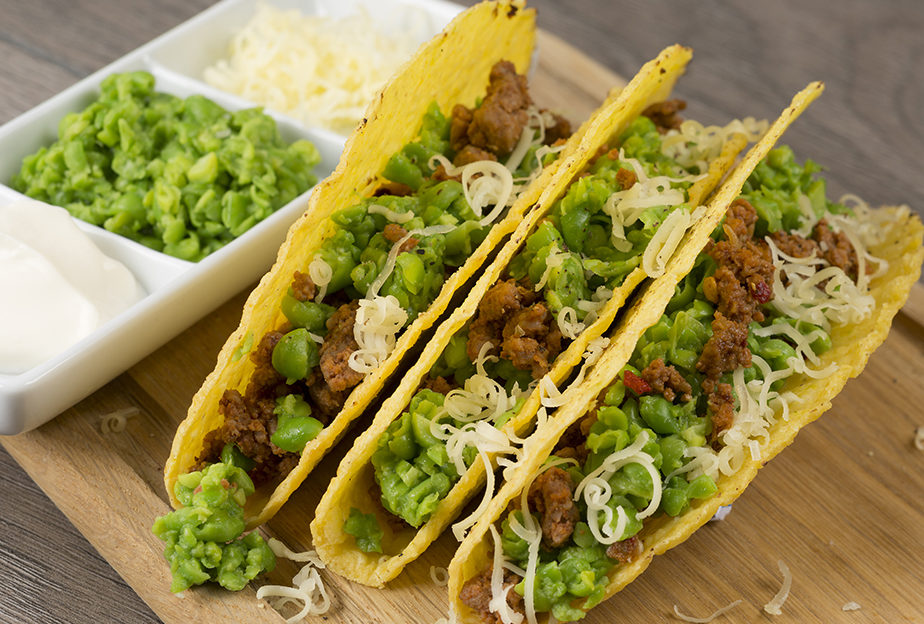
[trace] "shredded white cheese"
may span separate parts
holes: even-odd
[[[764,605],[764,609],[768,614],[775,615],[782,615],[781,607],[785,602],[789,595],[792,583],[792,575],[787,565],[782,560],[778,560],[778,566],[783,576],[782,586],[778,592],[768,603]]]
[[[408,321],[408,314],[401,306],[397,298],[392,295],[384,296],[376,295],[370,299],[360,299],[355,319],[354,336],[359,348],[350,354],[348,364],[351,369],[366,375],[378,368],[394,349],[397,335]]]
[[[362,374],[369,374],[381,365],[394,349],[398,334],[408,321],[408,314],[393,295],[382,296],[377,294],[393,271],[402,245],[413,236],[423,237],[447,233],[456,227],[452,225],[435,225],[408,232],[392,246],[381,271],[370,285],[365,297],[358,300],[359,305],[354,326],[354,337],[360,348],[350,354],[348,362],[350,368]],[[316,257],[312,265],[320,259]],[[310,264],[309,272],[313,269]]]
[[[436,224],[417,230],[408,231],[405,235],[393,244],[386,258],[385,264],[376,278],[370,285],[366,294],[366,298],[370,300],[376,297],[379,291],[393,271],[396,264],[397,257],[400,255],[402,245],[412,237],[416,237],[421,238],[436,235],[449,233],[457,227],[453,225]]]
[[[504,588],[503,583],[503,569],[509,566],[503,557],[503,549],[500,536],[492,524],[489,528],[493,540],[494,548],[493,562],[491,583],[492,597],[489,603],[489,610],[499,616],[504,624],[520,624],[524,619],[522,614],[512,610],[507,601],[508,592],[513,591],[514,586],[513,582]]]
[[[586,327],[585,323],[578,320],[578,315],[576,310],[569,306],[565,306],[559,312],[556,318],[556,321],[563,336],[574,341]]]
[[[371,214],[380,214],[384,216],[391,222],[401,224],[405,223],[413,219],[416,215],[411,211],[404,212],[402,213],[396,212],[382,205],[373,203],[368,206],[367,212]]]
[[[708,171],[709,163],[718,157],[729,137],[735,134],[743,134],[749,142],[757,141],[766,131],[770,124],[765,120],[759,120],[749,117],[742,120],[734,120],[725,126],[705,126],[694,120],[683,120],[679,129],[671,129],[662,137],[661,152],[670,157],[686,168],[697,167],[700,172]]]
[[[463,425],[459,427],[447,422],[440,422],[439,415],[431,420],[430,431],[433,436],[445,442],[446,452],[460,476],[467,471],[463,453],[468,446],[477,449],[485,470],[486,483],[482,500],[473,513],[454,524],[452,530],[457,539],[462,540],[467,532],[482,515],[494,493],[494,471],[489,454],[493,455],[517,457],[520,451],[507,434],[496,426],[498,419],[515,406],[524,393],[515,383],[509,395],[503,385],[490,378],[484,368],[485,362],[498,359],[486,353],[493,347],[489,341],[482,345],[475,363],[476,373],[465,380],[463,388],[452,389],[445,397],[442,411]],[[498,462],[509,466],[510,461],[502,458]]]
[[[632,245],[626,238],[625,228],[636,222],[647,209],[659,206],[673,207],[682,204],[686,199],[685,192],[681,189],[671,187],[671,183],[694,182],[701,176],[690,175],[674,178],[663,176],[649,177],[642,164],[636,159],[625,157],[623,151],[619,150],[619,159],[630,165],[636,176],[636,181],[631,187],[611,194],[604,203],[603,210],[611,219],[611,242],[616,250],[626,252],[632,250]]]
[[[293,579],[293,587],[275,585],[264,585],[257,590],[257,599],[276,598],[270,601],[272,607],[278,611],[293,602],[302,603],[302,609],[295,615],[286,619],[289,624],[300,621],[308,615],[322,615],[330,609],[330,600],[319,573],[319,569],[324,569],[325,565],[313,550],[295,554],[277,539],[270,538],[267,543],[276,556],[305,564]]]
[[[664,220],[657,230],[643,253],[641,267],[650,278],[657,278],[664,274],[668,262],[679,245],[685,233],[691,226],[703,213],[703,206],[692,212],[685,209],[674,210]]]
[[[328,286],[333,276],[333,272],[332,268],[320,255],[316,255],[309,264],[307,269],[309,277],[318,288],[318,292],[315,299],[316,302],[321,303],[326,294]]]
[[[236,94],[290,116],[310,126],[320,126],[345,134],[359,123],[367,105],[398,66],[412,55],[423,29],[420,23],[416,33],[406,27],[393,36],[384,34],[377,23],[365,12],[340,19],[322,16],[307,16],[296,10],[286,11],[258,2],[253,18],[231,40],[228,56],[205,70],[204,78],[210,85]]]
[[[514,179],[510,171],[502,164],[495,161],[486,160],[478,161],[457,167],[442,155],[434,155],[429,162],[430,166],[442,165],[449,176],[461,175],[463,195],[473,212],[479,217],[481,226],[491,225],[507,207],[516,200]],[[491,212],[484,216],[484,211],[488,206],[492,206]]]
[[[134,406],[129,406],[103,415],[100,422],[100,429],[103,434],[114,433],[120,433],[124,431],[127,425],[127,419],[140,414],[140,410]]]
[[[517,144],[504,164],[507,169],[512,173],[519,167],[530,147],[537,145],[541,145],[544,141],[547,119],[545,115],[540,113],[535,107],[530,106],[528,110],[529,120],[523,129]],[[554,123],[554,119],[550,122]],[[541,166],[541,160],[539,164]]]
[[[699,618],[685,615],[681,613],[677,605],[674,605],[673,609],[676,617],[681,620],[695,624],[707,624],[742,603],[743,599],[738,599],[723,607],[717,610],[710,615],[704,618]]]
[[[856,323],[870,314],[875,306],[875,300],[861,284],[868,281],[865,275],[855,283],[841,268],[829,265],[824,259],[814,255],[803,258],[792,257],[780,251],[771,238],[767,237],[774,269],[772,305],[784,315],[799,321],[815,324],[827,330],[834,324]]]
[[[559,249],[556,243],[551,243],[548,254],[546,258],[546,267],[534,288],[536,292],[540,291],[546,284],[551,276],[553,271],[561,266],[566,259],[570,257],[570,253]]]
[[[608,481],[623,466],[633,463],[641,465],[650,475],[653,487],[652,498],[647,507],[635,516],[641,520],[654,514],[660,503],[663,486],[661,476],[654,464],[654,459],[642,450],[649,438],[647,431],[642,431],[631,445],[606,457],[598,468],[587,475],[575,489],[574,500],[578,500],[583,495],[587,508],[587,523],[594,538],[601,544],[612,544],[622,540],[628,521],[628,516],[621,506],[616,509],[616,526],[612,526],[613,518],[613,509],[607,504],[612,496],[612,489]],[[600,513],[604,516],[601,522]]]
[[[433,566],[431,564],[429,572],[431,580],[438,585],[443,586],[448,585],[449,575],[448,571],[445,567]]]
[[[861,605],[853,601],[845,603],[842,607],[842,611],[855,611],[861,609]]]

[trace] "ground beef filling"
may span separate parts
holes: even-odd
[[[568,542],[579,519],[578,510],[573,501],[573,496],[575,485],[569,473],[559,467],[552,467],[539,475],[533,482],[528,493],[529,508],[539,514],[544,546],[551,548],[559,548]]]
[[[373,196],[377,197],[387,195],[400,197],[413,195],[415,192],[413,188],[407,185],[397,182],[389,181],[385,181],[374,191]]]
[[[286,393],[286,382],[271,365],[272,350],[282,337],[282,332],[274,331],[265,335],[250,357],[255,366],[254,372],[244,394],[234,389],[225,390],[219,402],[219,413],[225,418],[221,427],[208,433],[205,438],[202,451],[196,461],[196,469],[201,469],[205,464],[217,461],[225,444],[234,443],[244,455],[256,462],[249,474],[256,484],[275,480],[279,475],[288,473],[298,463],[298,455],[284,451],[271,443],[270,439],[276,428],[276,418],[274,413],[276,398]]]
[[[508,155],[514,150],[529,120],[529,108],[532,104],[525,76],[517,74],[514,65],[508,61],[499,61],[491,70],[486,94],[480,106],[474,111],[459,103],[453,108],[450,126],[450,145],[455,152],[454,165],[461,166],[474,162],[488,160],[495,161]],[[547,121],[544,137],[545,144],[552,144],[571,136],[571,125],[566,119],[554,113],[544,112]],[[438,170],[436,175],[447,177],[445,171]]]
[[[467,346],[468,357],[475,362],[486,342],[491,344],[488,354],[499,355],[521,370],[529,370],[534,378],[539,379],[551,369],[551,364],[561,351],[562,333],[544,302],[536,301],[537,295],[532,289],[522,286],[512,279],[500,281],[488,290],[479,305],[477,315],[470,325]]]
[[[710,412],[713,440],[733,423],[734,401],[729,385],[719,383],[719,378],[726,372],[751,365],[751,353],[747,345],[748,327],[751,321],[763,321],[764,317],[761,306],[772,299],[773,266],[768,245],[763,241],[752,240],[758,213],[747,200],[739,198],[730,205],[723,228],[725,239],[708,247],[707,252],[717,263],[715,274],[704,281],[704,295],[717,306],[711,334],[695,367],[706,376],[701,386],[708,395],[707,402]]]
[[[326,324],[328,332],[320,348],[320,369],[326,382],[334,392],[340,392],[348,389],[360,383],[364,375],[352,369],[349,365],[349,356],[360,347],[354,338],[354,327],[356,315],[359,305],[357,300],[338,308],[328,320]]]
[[[691,401],[692,395],[692,387],[673,365],[665,365],[663,358],[658,358],[650,363],[641,373],[641,377],[649,384],[651,391],[662,395],[666,400],[671,401],[679,397],[681,402]]]
[[[226,389],[219,401],[218,409],[223,418],[223,426],[206,434],[202,451],[196,461],[196,469],[218,460],[225,444],[235,444],[244,455],[256,463],[248,473],[256,484],[276,481],[290,472],[299,461],[299,454],[284,451],[272,444],[271,438],[277,427],[276,400],[288,394],[303,396],[311,404],[312,416],[326,425],[336,417],[345,402],[351,388],[362,381],[363,376],[350,368],[348,362],[350,354],[359,347],[352,334],[358,302],[341,305],[327,322],[328,334],[320,348],[320,365],[311,371],[306,379],[289,384],[272,366],[272,352],[288,328],[268,332],[249,356],[255,368],[243,394],[235,389]],[[300,301],[313,301],[318,289],[308,275],[295,271],[291,287],[292,295]]]
[[[317,293],[317,288],[309,276],[298,271],[295,271],[291,287],[293,295],[298,301],[305,302],[313,300]]]
[[[619,183],[622,190],[627,190],[634,186],[637,181],[637,174],[632,170],[621,167],[616,171],[616,181]]]
[[[525,76],[518,75],[514,65],[508,61],[499,61],[491,70],[486,94],[481,105],[473,111],[462,112],[463,106],[459,104],[454,108],[450,139],[457,154],[468,144],[486,150],[497,156],[505,156],[514,149],[529,119],[528,108],[532,103],[529,94]]]
[[[487,624],[501,624],[502,620],[498,614],[491,612],[490,605],[492,594],[491,583],[492,569],[490,566],[465,583],[460,593],[460,600],[467,606],[479,614],[483,621]],[[507,602],[511,610],[525,615],[524,598],[511,588],[507,593]],[[506,588],[518,584],[522,578],[510,571],[505,569],[502,586]]]
[[[814,226],[810,240],[796,234],[792,234],[782,231],[773,233],[771,237],[778,249],[785,254],[798,258],[804,258],[815,254],[827,261],[830,265],[838,267],[844,271],[851,279],[856,280],[859,269],[857,255],[847,236],[842,232],[836,232],[831,229],[826,219],[822,219]]]
[[[433,377],[427,376],[422,381],[418,389],[427,389],[441,394],[445,396],[452,390],[459,387],[452,380],[448,380],[441,376]]]
[[[397,243],[407,235],[408,231],[400,225],[392,223],[388,223],[384,229],[383,234],[386,239],[393,244]],[[399,253],[404,253],[409,251],[415,247],[419,241],[415,237],[410,237],[403,242],[399,248]]]
[[[614,543],[609,546],[606,551],[606,556],[622,563],[630,563],[636,559],[643,549],[641,540],[636,536],[631,537]]]
[[[642,113],[642,115],[651,119],[658,129],[659,133],[664,134],[670,130],[675,129],[679,129],[683,121],[678,113],[686,108],[686,101],[679,99],[674,99],[655,103],[646,108]]]
[[[753,321],[762,322],[765,318],[761,307],[773,298],[772,286],[774,270],[768,244],[763,240],[753,240],[757,216],[755,208],[745,200],[738,198],[729,208],[723,228],[725,239],[708,247],[707,252],[717,262],[717,270],[703,282],[704,295],[717,306],[712,326],[712,335],[706,344],[696,366],[705,376],[701,386],[708,395],[707,402],[713,426],[712,440],[731,425],[734,419],[734,397],[731,385],[718,382],[723,374],[751,365],[752,355],[747,344],[749,333],[748,326]],[[795,257],[805,257],[817,254],[855,279],[858,268],[856,253],[843,233],[835,233],[823,218],[814,227],[811,239],[782,231],[771,234],[772,241],[783,253]]]
[[[556,457],[574,459],[581,465],[585,463],[589,454],[589,450],[586,445],[586,439],[590,432],[590,428],[597,421],[597,411],[594,410],[583,418],[569,426],[559,440],[553,453]]]

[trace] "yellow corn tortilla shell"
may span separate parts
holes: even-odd
[[[603,146],[621,133],[649,104],[665,100],[691,58],[690,49],[672,45],[646,65],[623,90],[611,93],[607,100],[586,124],[579,150],[562,160],[554,180],[543,190],[536,208],[529,213],[480,278],[463,303],[442,323],[414,366],[406,373],[399,387],[383,404],[372,424],[356,441],[339,466],[336,476],[322,498],[311,526],[314,547],[329,569],[346,578],[372,586],[381,586],[399,574],[407,564],[417,558],[451,523],[468,500],[480,490],[486,476],[483,462],[477,459],[450,491],[425,524],[418,528],[397,528],[389,521],[378,502],[370,500],[369,492],[375,485],[371,460],[381,435],[404,410],[452,336],[470,320],[487,290],[497,281],[525,240],[571,183]],[[607,330],[630,294],[644,279],[644,272],[639,269],[628,277],[599,314],[597,321],[583,331],[556,360],[549,375],[554,383],[561,383],[580,362],[587,345]],[[344,532],[343,526],[353,508],[375,514],[384,532],[383,549],[388,555],[363,552],[357,548],[354,537]],[[697,205],[703,201],[729,169],[745,143],[745,138],[738,136],[729,141],[704,178],[690,188],[690,204]],[[521,436],[530,428],[541,404],[538,391],[531,394],[519,412],[503,429]]]
[[[665,515],[646,522],[639,535],[644,547],[639,558],[612,571],[605,596],[610,597],[642,573],[655,556],[681,543],[712,517],[718,508],[735,500],[755,476],[759,468],[792,442],[799,430],[822,414],[849,378],[859,375],[873,350],[884,341],[892,321],[918,278],[924,256],[924,225],[904,207],[881,208],[891,215],[890,226],[883,243],[869,251],[889,263],[889,271],[871,284],[870,293],[876,301],[876,311],[860,323],[836,327],[831,333],[833,348],[822,355],[819,369],[836,362],[839,366],[834,375],[819,380],[796,376],[789,379],[783,391],[792,391],[803,400],[790,413],[789,420],[780,420],[770,428],[770,438],[760,445],[760,461],[749,458],[735,474],[718,478],[716,494],[707,500],[692,501],[690,509],[674,519]],[[528,459],[502,489],[456,553],[449,567],[450,610],[458,615],[461,622],[479,623],[481,617],[458,600],[463,584],[493,563],[493,544],[488,532],[491,525],[500,519],[510,501],[529,485],[563,433],[594,406],[597,396],[611,384],[630,357],[641,334],[659,319],[680,280],[688,273],[711,232],[721,221],[727,205],[737,196],[744,181],[790,123],[822,90],[817,82],[798,94],[790,107],[749,154],[710,203],[710,213],[690,234],[690,239],[678,253],[667,274],[653,283],[622,320],[614,341],[567,406],[556,413],[545,428],[529,438],[523,455]],[[538,614],[544,622],[549,614]]]
[[[328,217],[337,209],[348,207],[374,191],[387,160],[415,137],[427,107],[435,101],[445,113],[458,103],[472,106],[485,92],[491,67],[501,59],[512,61],[521,74],[529,67],[535,36],[535,10],[525,10],[522,0],[510,2],[484,2],[460,14],[442,33],[424,45],[398,72],[367,109],[365,119],[349,138],[335,172],[314,189],[302,217],[292,225],[272,267],[246,301],[239,327],[228,339],[218,357],[216,366],[194,397],[186,418],[178,427],[165,468],[165,487],[175,508],[179,505],[173,491],[177,477],[193,468],[207,433],[220,427],[224,419],[218,410],[219,400],[226,389],[244,391],[255,367],[248,356],[239,357],[243,346],[258,343],[264,334],[285,322],[279,304],[296,270],[304,271],[323,241],[334,233],[336,227]],[[466,263],[447,279],[435,301],[402,333],[390,358],[352,390],[339,415],[303,450],[299,463],[278,486],[266,485],[248,499],[244,514],[249,529],[270,519],[352,422],[371,402],[398,365],[403,355],[446,309],[454,292],[472,275],[536,201],[540,190],[558,167],[559,159],[520,195],[505,219],[496,225]]]

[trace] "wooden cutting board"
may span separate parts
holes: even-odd
[[[794,576],[791,596],[774,622],[924,622],[924,453],[913,446],[915,428],[924,424],[924,289],[918,283],[907,306],[894,322],[892,332],[859,379],[850,381],[830,412],[800,435],[796,442],[762,472],[725,521],[708,524],[684,544],[654,562],[648,571],[625,591],[594,610],[585,621],[633,623],[673,620],[673,604],[689,615],[703,617],[739,598],[744,601],[719,622],[768,621],[761,608],[781,587],[777,561],[785,561]],[[155,353],[44,427],[24,435],[0,439],[7,450],[165,623],[210,622],[278,623],[284,620],[256,597],[252,587],[236,594],[202,587],[177,598],[169,592],[169,571],[161,555],[162,545],[149,531],[154,518],[168,511],[161,471],[175,430],[200,383],[211,370],[222,343],[236,326],[247,293],[240,294]],[[431,579],[431,566],[446,567],[457,543],[446,534],[384,591],[368,588],[322,573],[333,605],[323,621],[432,623],[446,614],[446,590]],[[540,61],[531,85],[537,103],[562,110],[572,119],[584,119],[620,79],[556,38],[542,32],[539,42]],[[295,550],[311,548],[308,526],[322,492],[351,440],[347,439],[323,461],[267,529]],[[128,408],[133,413],[122,433],[101,433],[103,415]],[[283,561],[267,580],[288,585],[296,567]],[[841,610],[850,601],[861,605],[858,611]]]

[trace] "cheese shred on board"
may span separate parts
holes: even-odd
[[[297,614],[286,619],[287,624],[299,622],[309,615],[321,615],[327,613],[331,604],[319,572],[325,566],[315,552],[310,550],[300,553],[293,552],[279,540],[270,537],[267,543],[276,556],[305,564],[293,579],[293,586],[267,585],[260,587],[257,591],[257,599],[270,598],[272,607],[278,611],[293,602],[302,602],[302,608]]]
[[[707,617],[701,618],[686,615],[681,613],[677,605],[673,606],[674,613],[677,618],[683,621],[695,624],[708,624],[720,616],[734,608],[743,602],[743,599],[739,599],[717,610]]]
[[[379,89],[403,61],[410,57],[416,47],[416,38],[409,35],[393,36],[384,34],[373,19],[364,12],[340,19],[304,15],[295,9],[287,11],[258,3],[254,16],[231,40],[228,57],[207,68],[203,75],[207,83],[288,115],[311,126],[319,126],[345,134],[358,124],[367,106]]]
[[[772,615],[782,615],[781,607],[785,602],[789,595],[792,583],[792,575],[787,565],[782,560],[778,560],[778,566],[783,576],[782,586],[778,592],[768,603],[764,605],[764,611]]]

